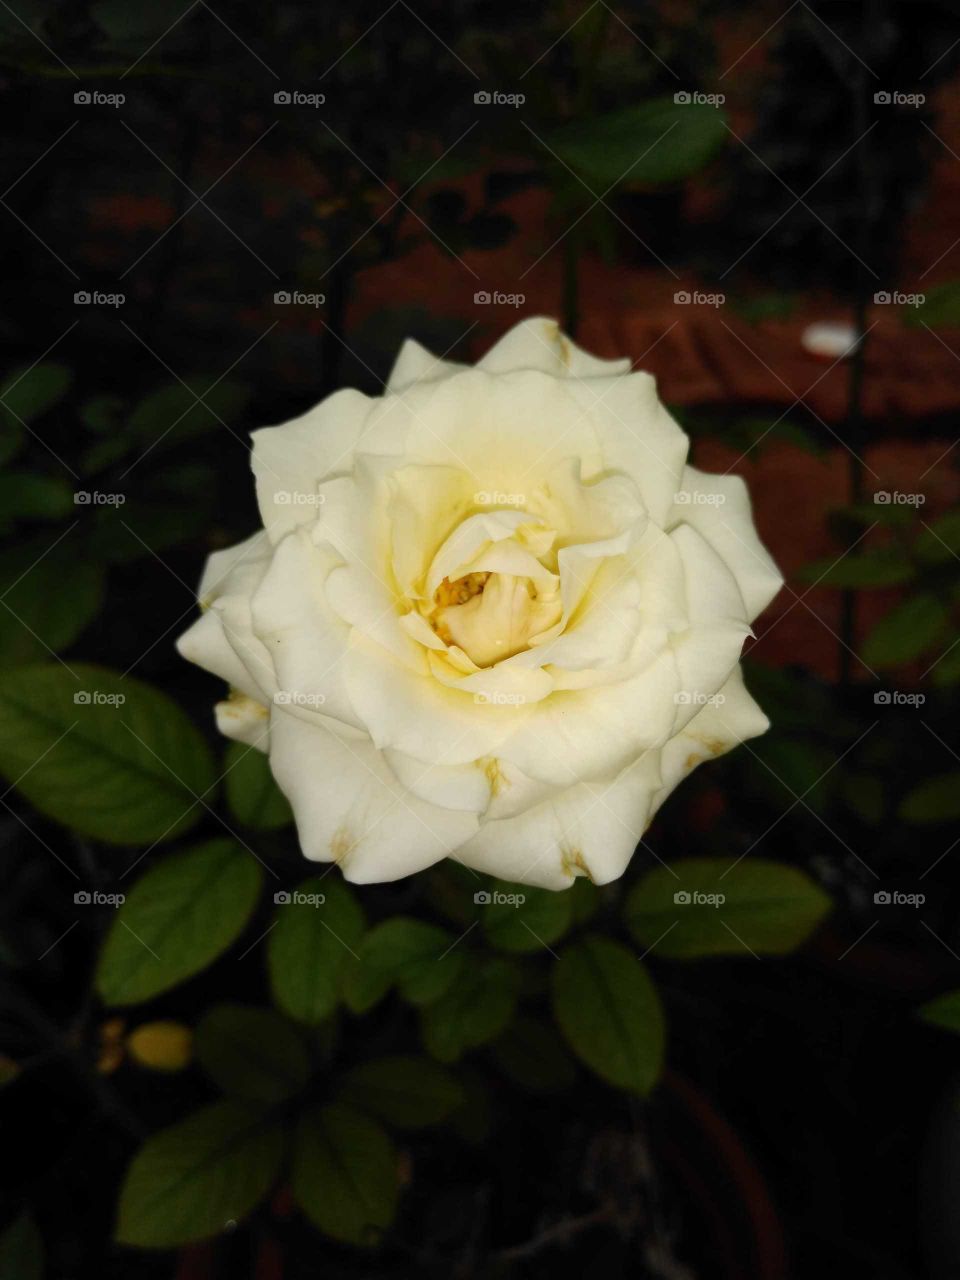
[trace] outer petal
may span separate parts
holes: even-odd
[[[675,656],[668,648],[640,672],[619,684],[556,692],[549,699],[524,709],[529,713],[496,753],[529,776],[559,787],[568,787],[580,781],[613,776],[645,750],[661,746],[674,730],[677,707],[673,697],[680,687]]]
[[[655,379],[647,373],[638,372],[622,376],[571,382],[571,391],[599,441],[604,469],[621,471],[631,476],[639,486],[644,503],[652,519],[663,528],[672,512],[673,499],[681,483],[689,445],[689,440],[658,398]]]
[[[278,697],[284,697],[309,719],[309,713],[328,716],[359,729],[363,726],[345,692],[341,667],[347,648],[350,629],[328,605],[324,588],[328,575],[341,561],[327,546],[315,546],[306,530],[298,529],[284,538],[277,546],[269,569],[251,598],[251,617],[255,632],[270,654],[278,685]]]
[[[478,367],[431,384],[415,384],[403,397],[386,397],[371,416],[371,438],[405,440],[404,450],[411,460],[461,468],[471,476],[475,491],[519,495],[518,506],[526,505],[524,495],[565,458],[579,458],[585,475],[593,476],[604,468],[603,456],[593,425],[573,395],[576,381],[554,377],[530,368],[494,375]]]
[[[435,381],[445,377],[466,367],[462,364],[437,358],[419,343],[412,339],[407,339],[401,348],[387,381],[386,387],[387,393],[399,393],[415,383]]]
[[[223,679],[250,698],[266,702],[276,689],[274,671],[269,655],[252,630],[249,605],[250,596],[268,569],[272,552],[266,534],[259,532],[240,544],[212,554],[207,561],[199,588],[199,601],[205,611],[177,641],[177,649],[184,657]]]
[[[577,875],[585,875],[600,885],[621,876],[648,824],[653,796],[659,785],[658,751],[648,752],[612,779],[592,784],[578,784],[512,818],[483,823],[478,834],[454,853],[456,861],[510,881],[557,889],[568,888]]]
[[[522,320],[497,341],[476,366],[494,373],[507,373],[522,369],[536,369],[555,376],[585,378],[627,372],[630,367],[630,359],[603,360],[593,356],[575,345],[561,330],[556,321],[545,317],[535,317]]]
[[[774,598],[783,584],[782,574],[759,539],[754,523],[747,486],[740,476],[727,474],[708,474],[688,465],[684,470],[682,486],[676,497],[670,527],[684,522],[698,531],[719,553],[736,579],[747,608],[748,619],[752,621]]]
[[[225,736],[265,752],[269,750],[270,732],[269,734],[270,714],[267,706],[242,694],[233,692],[229,698],[216,704],[214,709],[217,728]]]
[[[742,742],[766,732],[770,722],[743,685],[742,671],[737,667],[714,699],[703,707],[684,728],[665,745],[661,753],[662,785],[654,797],[653,812],[659,807],[675,787],[700,763],[729,751]]]
[[[271,714],[270,762],[275,778],[293,807],[303,853],[309,860],[338,863],[347,879],[358,884],[394,880],[434,864],[472,836],[479,826],[475,814],[440,808],[425,802],[401,785],[378,750],[362,735],[337,730],[336,722],[309,723],[276,707]]]
[[[347,693],[377,748],[393,748],[426,763],[463,764],[496,753],[499,746],[516,727],[517,718],[529,715],[531,708],[485,704],[472,694],[446,686],[431,675],[416,675],[381,648],[354,631],[343,667]]]
[[[317,514],[316,493],[321,480],[339,471],[350,470],[354,453],[364,436],[370,410],[375,401],[353,389],[343,389],[328,397],[304,415],[283,425],[252,432],[252,462],[260,514],[271,541],[276,542],[296,526],[313,523]]]
[[[735,579],[718,553],[690,525],[680,525],[669,535],[679,551],[684,569],[689,629],[673,641],[680,682],[676,698],[674,732],[679,731],[693,716],[704,699],[719,691],[738,664],[743,642],[751,632],[746,616],[746,608]]]

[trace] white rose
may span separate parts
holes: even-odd
[[[620,877],[659,804],[698,763],[766,730],[768,721],[744,688],[737,661],[751,621],[775,595],[783,580],[755,533],[745,483],[735,475],[707,475],[686,465],[688,440],[658,399],[652,376],[580,351],[548,320],[520,322],[473,369],[437,360],[412,340],[404,345],[382,398],[343,389],[294,422],[255,432],[252,461],[264,531],[209,558],[198,593],[204,613],[179,641],[180,653],[230,683],[231,695],[215,709],[222,733],[267,751],[274,775],[292,805],[306,858],[339,863],[347,880],[364,883],[403,877],[447,857],[504,879],[562,889],[582,873],[599,884]]]

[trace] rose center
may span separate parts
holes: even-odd
[[[486,571],[470,573],[453,581],[445,578],[434,594],[434,609],[429,619],[437,635],[447,644],[459,647],[478,667],[487,667],[528,648],[536,636],[554,624],[560,616],[561,608],[557,592],[550,592],[545,599],[539,594],[536,583],[529,577]]]

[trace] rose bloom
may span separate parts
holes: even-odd
[[[252,462],[263,529],[243,543],[209,556],[198,593],[203,614],[179,640],[180,653],[230,684],[229,696],[214,709],[221,732],[268,753],[273,775],[292,805],[303,851],[309,860],[338,862],[347,880],[361,883],[394,880],[448,858],[510,881],[563,889],[581,874],[600,884],[620,877],[658,806],[693,767],[766,730],[768,720],[745,689],[737,662],[751,623],[783,582],[755,531],[744,481],[733,475],[708,475],[687,465],[688,439],[661,403],[652,376],[582,352],[547,319],[518,323],[472,368],[438,360],[412,340],[403,346],[382,397],[342,389],[293,422],[253,432]]]

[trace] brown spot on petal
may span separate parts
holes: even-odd
[[[491,800],[497,797],[504,789],[512,784],[504,772],[500,761],[495,757],[482,757],[475,762],[477,767],[482,771],[490,787]]]
[[[330,841],[330,850],[334,861],[338,863],[344,862],[357,843],[352,834],[345,825],[341,825],[334,833]]]
[[[591,882],[595,883],[593,876],[585,860],[582,850],[575,846],[561,845],[561,868],[566,874],[576,876],[578,872],[586,876]]]

